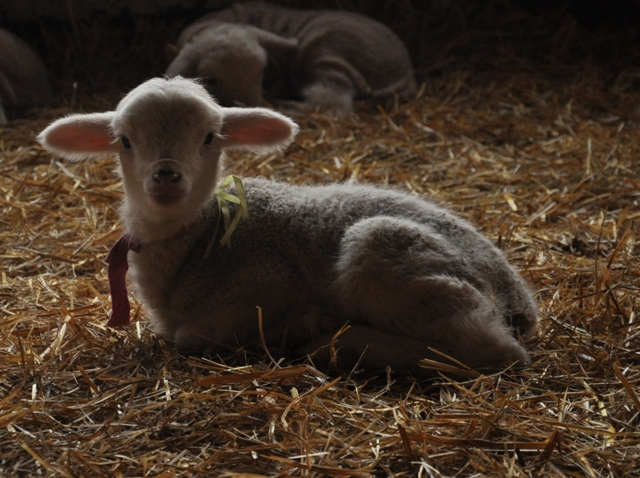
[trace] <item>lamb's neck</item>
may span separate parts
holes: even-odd
[[[172,217],[165,216],[161,218],[150,217],[136,210],[125,202],[121,212],[121,220],[124,227],[124,232],[133,238],[139,243],[144,244],[167,241],[173,239],[192,226],[194,222],[198,220],[198,214],[185,214]]]

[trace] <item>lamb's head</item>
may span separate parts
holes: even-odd
[[[201,78],[211,94],[223,105],[232,106],[238,102],[248,106],[259,106],[262,101],[262,82],[269,55],[295,51],[298,42],[294,39],[287,39],[249,25],[230,24],[222,23],[202,31],[183,47],[167,69],[166,74],[170,76],[178,75]]]
[[[289,119],[273,111],[261,108],[223,108],[214,101],[199,83],[179,77],[169,79],[158,78],[147,81],[130,92],[112,112],[70,116],[55,121],[37,137],[46,148],[72,160],[117,152],[125,191],[122,218],[126,231],[144,242],[166,239],[197,218],[204,204],[210,199],[219,179],[224,148],[241,148],[259,151],[279,150],[289,144],[297,131],[297,126]]]

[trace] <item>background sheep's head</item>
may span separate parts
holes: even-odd
[[[168,76],[180,75],[195,78],[201,78],[209,91],[224,106],[232,106],[239,103],[248,106],[259,106],[262,101],[262,82],[269,54],[285,53],[296,49],[298,42],[294,39],[287,39],[248,25],[221,24],[202,31],[183,47],[169,66],[166,72]]]

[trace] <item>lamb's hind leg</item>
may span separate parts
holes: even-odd
[[[370,373],[385,372],[387,365],[397,372],[425,376],[431,376],[435,374],[420,367],[420,359],[430,359],[440,361],[446,361],[440,354],[431,351],[427,348],[423,339],[411,337],[406,335],[390,333],[368,326],[356,325],[350,327],[340,334],[332,345],[335,334],[326,334],[316,337],[315,344],[308,344],[296,351],[299,356],[310,355],[317,366],[334,368],[346,373],[354,368],[358,370],[363,369]],[[433,341],[428,344],[437,350],[442,350],[444,346]],[[325,344],[324,348],[318,345]]]
[[[522,365],[529,362],[529,356],[522,346],[513,336],[499,307],[492,302],[491,285],[479,280],[476,271],[470,270],[459,255],[443,237],[428,226],[402,219],[378,216],[358,222],[348,230],[343,239],[337,269],[336,287],[341,305],[351,317],[362,317],[362,321],[372,328],[398,337],[400,354],[403,341],[418,339],[422,342],[425,357],[429,355],[427,348],[431,347],[472,366],[493,368],[506,366],[517,362]],[[390,366],[404,366],[401,356],[389,361]],[[354,341],[353,346],[357,348],[359,341]]]

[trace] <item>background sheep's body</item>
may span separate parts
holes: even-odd
[[[200,350],[211,347],[259,344],[258,305],[263,309],[266,343],[306,354],[327,343],[346,322],[353,327],[338,340],[351,364],[371,345],[362,364],[372,370],[388,365],[396,369],[415,370],[418,359],[437,356],[428,350],[430,346],[472,365],[495,367],[528,360],[528,355],[513,334],[531,335],[537,329],[537,308],[523,279],[512,269],[498,249],[465,222],[433,204],[405,194],[369,186],[335,185],[313,187],[288,185],[262,179],[244,180],[250,217],[233,232],[231,249],[214,247],[206,260],[205,251],[220,218],[217,205],[210,195],[218,181],[218,158],[223,147],[272,148],[286,144],[295,132],[295,125],[279,114],[261,109],[222,109],[210,100],[206,105],[204,89],[180,78],[172,80],[151,80],[126,97],[115,112],[64,118],[50,126],[40,137],[45,146],[73,158],[83,154],[119,150],[125,188],[123,220],[127,233],[143,242],[140,252],[129,252],[133,279],[143,303],[149,308],[154,329],[186,350]],[[167,177],[169,164],[180,182],[142,185],[149,175]],[[180,203],[165,202],[144,199],[157,193],[180,193]],[[216,132],[211,148],[199,144],[209,128]],[[129,148],[112,143],[116,138],[133,135]],[[177,187],[185,181],[184,194]]]
[[[171,75],[196,76],[219,78],[229,75],[234,59],[217,64],[207,63],[204,59],[231,35],[244,38],[252,27],[282,37],[282,42],[266,42],[262,44],[270,59],[266,68],[264,82],[268,91],[276,96],[301,97],[308,106],[332,109],[340,113],[351,111],[354,97],[382,97],[395,95],[406,98],[416,92],[416,83],[409,55],[401,40],[386,26],[372,19],[352,12],[321,10],[296,10],[259,2],[237,3],[230,8],[205,16],[184,30],[177,41],[178,55],[166,72]],[[237,58],[255,56],[255,52],[248,53],[243,40],[236,40]],[[226,87],[212,86],[212,92],[225,99],[229,96]],[[263,80],[261,75],[253,75],[254,90]],[[246,77],[240,78],[226,84],[246,84]],[[232,33],[227,25],[218,33],[221,25],[234,24]],[[238,93],[240,102],[248,98],[242,93]],[[248,96],[254,105],[255,97]]]
[[[8,112],[19,113],[24,109],[34,106],[41,106],[46,104],[51,100],[53,95],[49,82],[49,75],[43,63],[34,51],[23,41],[12,33],[0,28],[0,124],[5,124],[9,116]]]

